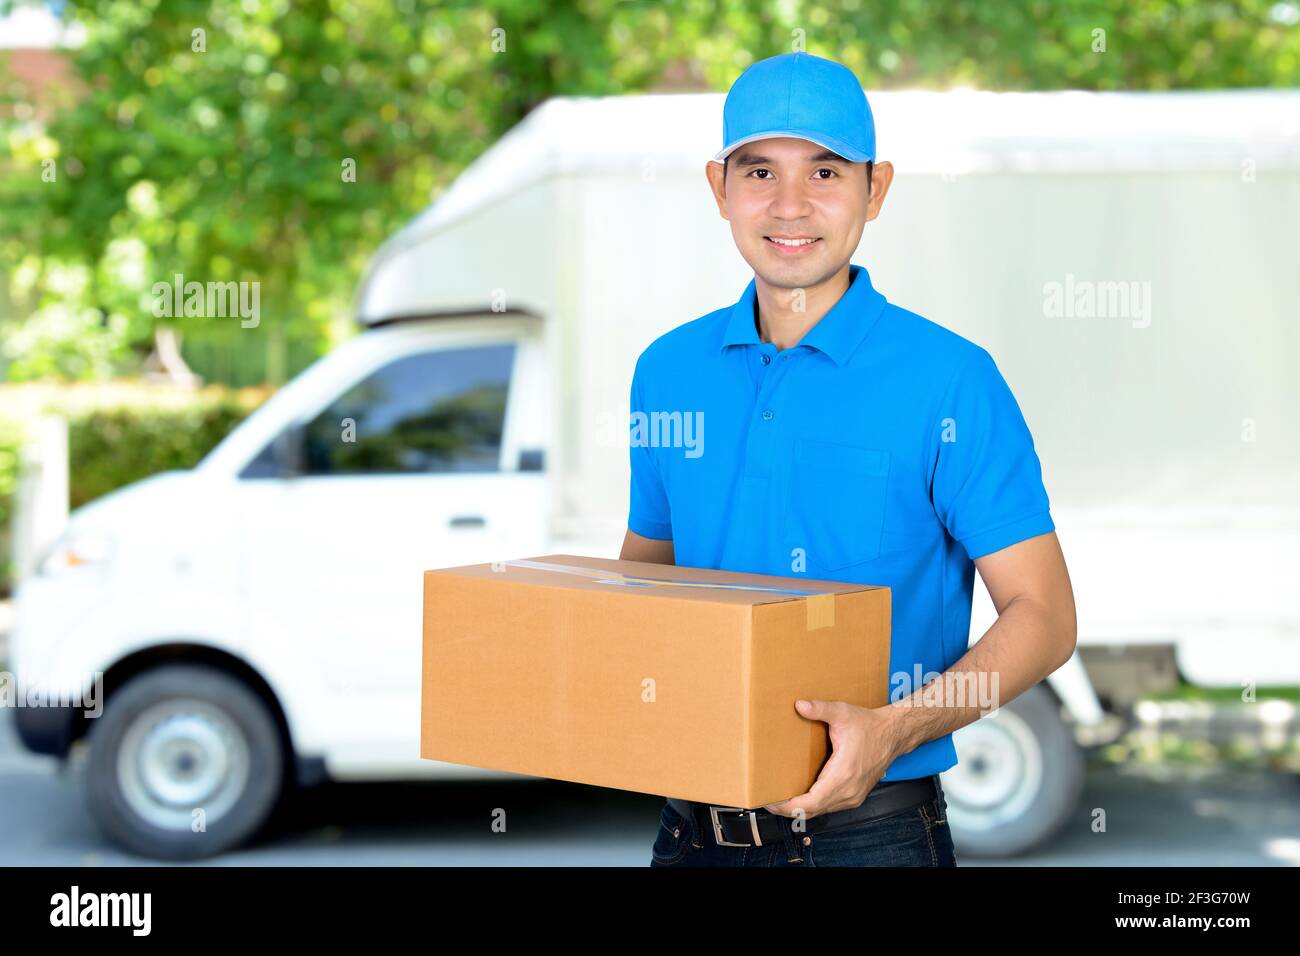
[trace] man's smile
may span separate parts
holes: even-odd
[[[766,243],[780,254],[785,255],[798,255],[804,253],[818,242],[821,241],[820,237],[804,236],[774,236],[770,235],[764,237]]]

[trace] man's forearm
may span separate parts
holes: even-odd
[[[924,743],[957,730],[1016,697],[1064,664],[1072,654],[1075,643],[1073,614],[1066,615],[1030,598],[1012,599],[983,637],[942,675],[911,694],[887,705],[894,722],[897,755],[905,754]]]

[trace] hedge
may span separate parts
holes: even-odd
[[[70,503],[72,509],[125,485],[161,471],[192,467],[273,391],[269,386],[232,389],[214,384],[200,389],[184,389],[125,380],[91,384],[56,384],[33,383],[0,385],[0,593],[9,593],[13,571],[11,549],[13,511],[22,443],[34,418],[41,413],[62,415],[69,423]]]

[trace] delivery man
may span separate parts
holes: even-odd
[[[874,710],[828,699],[791,702],[805,719],[827,723],[832,752],[809,792],[760,808],[719,807],[672,799],[664,805],[651,865],[956,865],[938,774],[957,763],[951,733],[1033,686],[1068,660],[1075,646],[1075,604],[1030,431],[1006,382],[986,349],[885,299],[862,266],[850,262],[866,223],[877,218],[894,175],[889,162],[875,162],[875,123],[855,74],[836,62],[799,52],[757,61],[736,80],[724,103],[723,148],[705,167],[718,209],[754,276],[736,303],[679,326],[652,342],[638,358],[630,390],[632,413],[693,413],[708,426],[707,453],[634,440],[631,445],[630,510],[621,559],[888,586],[892,589],[891,702]],[[973,575],[977,568],[998,612],[997,622],[968,650]]]

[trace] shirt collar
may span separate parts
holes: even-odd
[[[816,348],[841,366],[847,363],[878,319],[886,300],[871,284],[867,270],[859,265],[850,263],[850,284],[837,302],[804,336],[798,344]],[[752,278],[738,302],[732,307],[721,345],[721,351],[732,345],[761,344],[755,320],[756,278]]]

